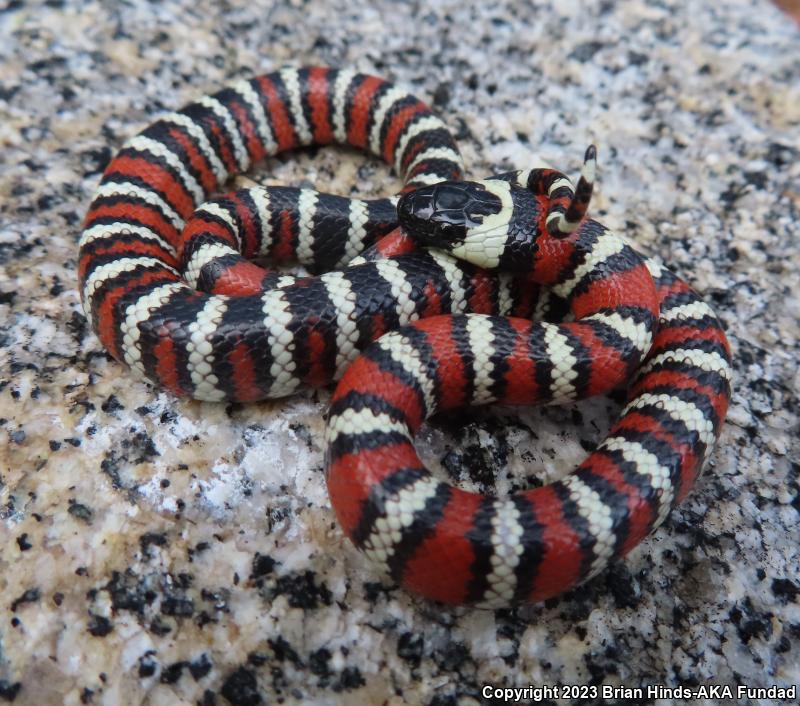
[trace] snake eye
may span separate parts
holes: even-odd
[[[461,240],[462,240],[465,234],[465,228],[462,223],[457,223],[445,221],[437,221],[435,224],[436,235],[440,237],[441,241],[441,244],[446,244]]]

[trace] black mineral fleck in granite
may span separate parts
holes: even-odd
[[[191,617],[194,612],[194,602],[190,599],[180,594],[170,593],[163,596],[161,606],[161,612],[165,615],[184,617]]]
[[[71,500],[68,506],[68,511],[71,516],[87,524],[91,523],[93,512],[91,508],[81,503]]]
[[[193,661],[189,663],[189,670],[192,676],[195,680],[199,680],[206,676],[212,669],[213,665],[207,653],[203,653]]]
[[[27,590],[21,595],[11,602],[10,607],[11,612],[17,612],[17,610],[21,605],[29,603],[34,603],[38,602],[41,596],[39,588],[35,587]]]
[[[272,557],[256,553],[252,564],[251,579],[258,579],[271,573],[275,567],[277,562]]]
[[[321,648],[310,654],[308,662],[310,671],[314,674],[322,678],[328,677],[330,673],[329,662],[331,658],[331,654],[329,650],[325,648]]]
[[[111,633],[114,628],[113,623],[106,617],[94,614],[90,614],[90,616],[87,627],[88,632],[95,637],[104,637]]]
[[[158,662],[155,658],[155,653],[151,650],[140,657],[139,660],[138,674],[140,678],[145,678],[153,676],[158,668]]]
[[[275,581],[274,586],[267,591],[271,598],[281,595],[285,595],[290,606],[294,608],[313,609],[323,605],[331,605],[332,595],[324,582],[320,583],[312,570],[304,572],[282,575]]]
[[[258,690],[256,677],[254,672],[244,667],[241,667],[228,676],[221,688],[221,694],[234,706],[257,706],[264,701]]]
[[[786,578],[781,578],[779,579],[774,579],[771,584],[771,589],[774,595],[776,596],[784,602],[798,602],[798,597],[800,594],[800,586],[795,582]]]
[[[20,682],[11,683],[4,679],[0,679],[0,695],[5,701],[14,702],[22,687]]]
[[[139,543],[140,549],[143,554],[147,554],[149,546],[164,547],[167,543],[167,536],[163,533],[147,532],[139,538]]]
[[[366,682],[359,668],[354,666],[348,666],[343,669],[338,680],[334,683],[332,687],[335,692],[355,690],[365,685]]]
[[[282,662],[287,660],[296,666],[302,666],[302,662],[296,652],[288,641],[279,634],[276,638],[268,640],[268,644],[272,650],[276,660]]]
[[[174,684],[180,679],[184,669],[188,666],[187,662],[180,661],[167,666],[162,669],[160,677],[160,682],[166,684]]]
[[[424,640],[421,635],[405,632],[398,638],[397,651],[398,656],[415,666],[419,666],[424,650]]]

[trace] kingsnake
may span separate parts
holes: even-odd
[[[463,182],[460,153],[444,123],[416,98],[378,78],[341,69],[287,69],[240,82],[158,120],[128,142],[106,168],[87,215],[79,252],[79,284],[84,308],[105,348],[135,371],[175,393],[206,400],[249,400],[287,395],[303,384],[321,386],[338,379],[327,423],[327,481],[333,509],[350,540],[406,588],[438,601],[499,606],[551,597],[591,577],[644,538],[690,490],[720,431],[730,396],[730,350],[722,328],[709,307],[684,282],[585,215],[594,176],[594,150],[589,148],[577,190],[564,175],[542,164],[478,182]],[[576,471],[559,481],[501,499],[463,491],[433,478],[420,462],[411,440],[423,420],[438,411],[493,402],[508,404],[561,403],[606,391],[632,378],[627,404],[608,436]],[[403,197],[364,201],[293,188],[252,188],[205,201],[233,174],[270,155],[301,145],[348,144],[383,158],[404,177]],[[248,259],[263,257],[280,262],[295,259],[323,275],[297,278],[256,267]]]

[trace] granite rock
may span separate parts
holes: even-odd
[[[0,12],[0,514],[0,701],[28,704],[453,704],[478,703],[482,685],[604,684],[690,686],[709,683],[788,686],[800,682],[800,554],[798,550],[798,321],[800,317],[800,34],[791,21],[765,1],[492,2],[202,2],[6,2]],[[334,523],[324,486],[321,440],[327,392],[303,393],[291,399],[243,406],[180,401],[131,377],[105,354],[83,316],[75,289],[76,249],[82,217],[104,166],[122,142],[158,115],[235,79],[288,64],[345,65],[387,76],[431,101],[460,140],[471,175],[527,166],[536,153],[573,174],[589,141],[600,146],[600,183],[593,214],[672,267],[711,302],[726,326],[735,354],[735,390],[728,421],[706,473],[683,505],[624,561],[566,596],[535,606],[494,612],[443,608],[411,597],[374,576]],[[501,492],[562,476],[601,439],[620,400],[601,399],[562,409],[476,411],[425,426],[419,444],[435,471],[472,488]],[[399,183],[382,164],[353,153],[329,149],[276,157],[250,176],[264,183],[313,184],[332,192],[368,197],[393,193]]]

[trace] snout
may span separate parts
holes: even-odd
[[[408,235],[422,239],[431,234],[431,220],[435,210],[434,203],[434,192],[432,187],[423,187],[414,191],[404,194],[399,200],[397,205],[398,219],[399,224]]]

